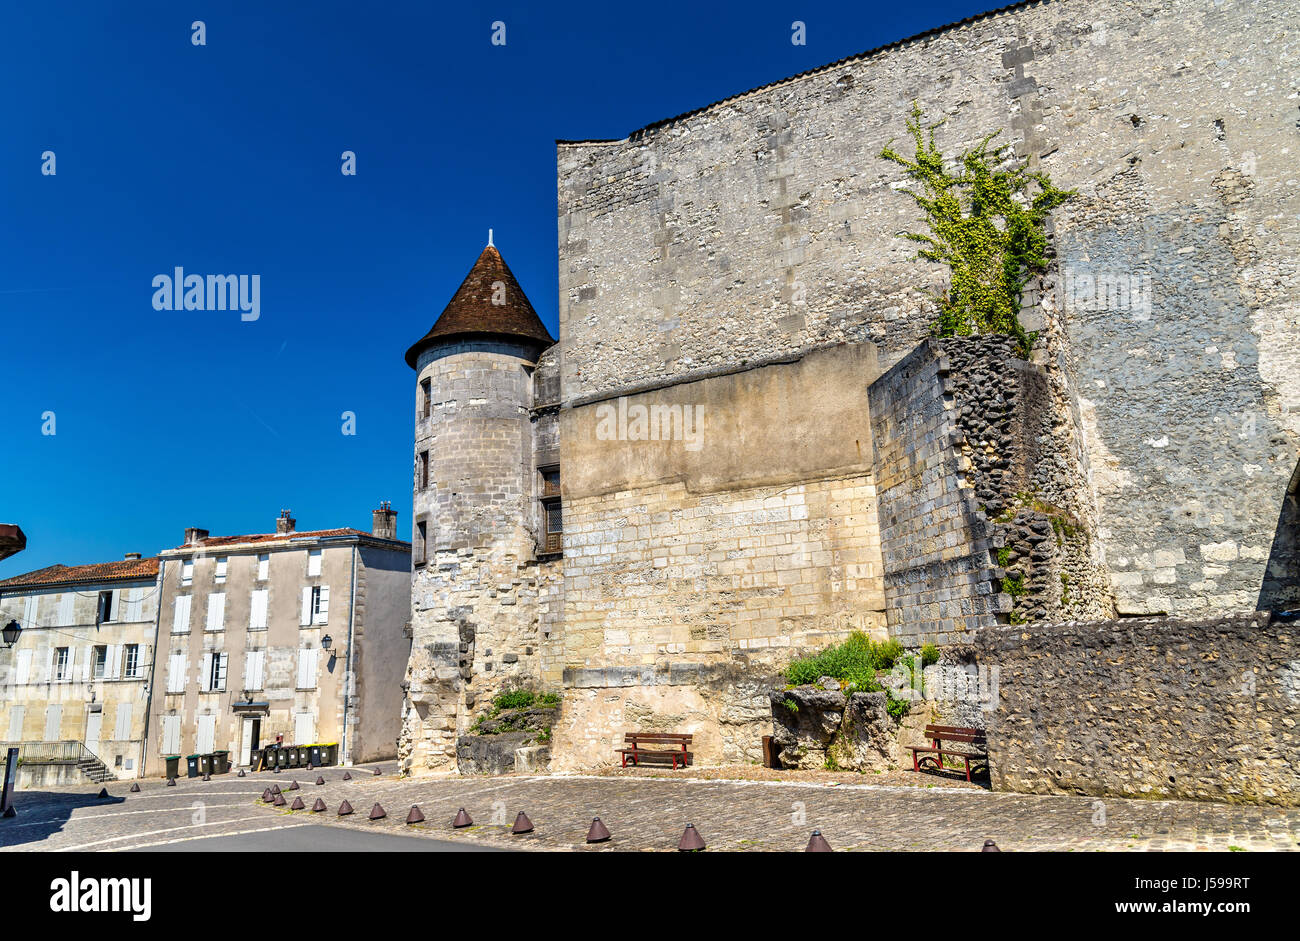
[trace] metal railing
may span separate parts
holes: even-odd
[[[20,761],[25,764],[51,764],[58,763],[75,764],[85,761],[94,761],[103,764],[102,760],[87,748],[83,742],[74,740],[67,741],[37,742],[0,742],[0,754],[12,746],[18,748]]]

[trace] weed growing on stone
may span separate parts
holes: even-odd
[[[921,245],[916,257],[946,265],[949,270],[949,286],[945,295],[936,296],[941,311],[932,331],[937,336],[962,336],[991,333],[1015,337],[1021,355],[1026,358],[1037,336],[1025,331],[1018,318],[1024,286],[1047,269],[1046,220],[1051,211],[1076,194],[1056,188],[1045,173],[1029,173],[1027,161],[1015,158],[1010,143],[993,147],[994,131],[958,158],[955,171],[949,171],[934,139],[934,130],[942,121],[922,127],[923,115],[915,101],[906,127],[916,146],[911,160],[886,144],[879,156],[903,166],[907,177],[919,184],[918,190],[904,190],[924,212],[929,233],[907,232],[902,236]]]

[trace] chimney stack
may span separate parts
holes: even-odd
[[[290,516],[290,510],[285,509],[280,511],[280,514],[276,521],[276,533],[281,535],[293,533],[296,525],[296,520]]]
[[[124,559],[127,561],[137,561],[142,558],[142,554],[139,552],[129,552],[124,554]]]
[[[189,546],[201,544],[209,535],[209,530],[193,527],[188,527],[185,531],[185,545]]]
[[[376,537],[387,539],[396,539],[396,521],[397,511],[392,510],[389,501],[382,501],[379,508],[372,512],[372,534]]]

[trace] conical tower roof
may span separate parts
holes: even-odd
[[[429,332],[407,351],[405,360],[414,369],[420,352],[437,343],[459,337],[472,336],[500,336],[534,341],[542,349],[556,342],[540,319],[498,250],[490,243],[483,251]]]

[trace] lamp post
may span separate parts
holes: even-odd
[[[6,647],[12,647],[16,642],[21,632],[22,628],[17,620],[11,620],[0,632],[2,634],[4,643]]]

